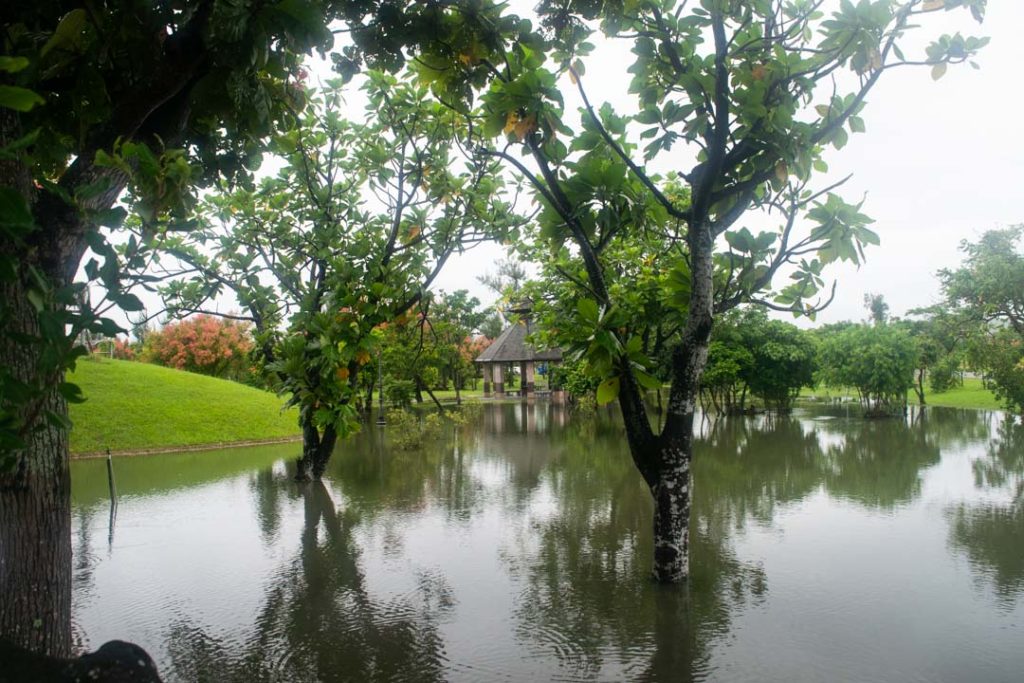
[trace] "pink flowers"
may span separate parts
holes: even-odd
[[[143,353],[143,360],[183,370],[222,377],[234,377],[245,372],[246,358],[253,347],[248,324],[201,314],[178,322],[169,323],[161,331],[152,333],[147,337]]]

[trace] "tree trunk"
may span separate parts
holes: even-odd
[[[71,655],[71,582],[70,487],[67,432],[43,419],[33,420],[31,416],[20,416],[39,426],[26,436],[27,447],[16,454],[14,469],[0,472],[0,636],[23,649],[48,656],[66,658]],[[3,322],[13,332],[34,336],[39,334],[35,310],[27,299],[21,281],[0,282],[0,293],[12,317]],[[0,365],[17,379],[31,383],[37,380],[37,360],[32,346],[13,342],[5,334],[0,340]],[[56,389],[59,380],[52,383],[37,412],[42,416],[46,410],[66,417],[67,405]]]
[[[919,368],[917,374],[917,380],[915,388],[915,393],[917,394],[920,406],[925,406],[926,404],[923,384],[925,372],[925,368]]]
[[[669,583],[682,581],[689,575],[688,534],[691,493],[689,477],[693,451],[694,418],[699,397],[700,379],[706,365],[713,320],[713,234],[709,223],[692,225],[689,239],[691,272],[691,290],[690,305],[683,333],[672,354],[672,382],[665,426],[657,441],[654,461],[641,468],[654,498],[654,556],[653,575],[657,581]]]
[[[326,427],[321,434],[311,419],[304,419],[303,425],[303,455],[298,459],[295,480],[301,482],[320,481],[337,442],[337,432],[333,426]]]
[[[680,582],[689,576],[689,521],[691,505],[690,464],[692,457],[692,437],[684,443],[676,441],[661,447],[658,457],[659,467],[655,481],[650,487],[654,503],[653,537],[654,543],[654,560],[652,572],[655,580],[664,583]]]

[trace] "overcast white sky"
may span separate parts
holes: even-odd
[[[866,292],[883,293],[894,315],[938,301],[939,291],[934,271],[959,263],[958,243],[974,238],[986,230],[1024,222],[1024,10],[1024,1],[990,0],[986,22],[978,27],[964,10],[938,17],[938,33],[960,30],[967,34],[990,36],[991,42],[979,56],[980,71],[965,64],[949,70],[940,81],[932,81],[926,68],[897,69],[885,75],[871,95],[863,115],[868,132],[852,136],[844,150],[829,152],[830,178],[837,180],[852,172],[854,176],[841,192],[851,202],[866,194],[865,212],[873,218],[883,244],[867,251],[867,264],[858,269],[843,264],[828,271],[840,281],[833,305],[817,317],[819,322],[864,318],[863,297]],[[603,46],[588,63],[584,81],[593,104],[610,101],[621,114],[635,110],[628,92],[628,45]],[[453,261],[438,280],[437,288],[467,288],[487,303],[493,298],[474,279],[505,253],[497,245],[487,245]],[[937,30],[924,26],[921,35],[934,35]],[[567,95],[567,109],[577,101]]]

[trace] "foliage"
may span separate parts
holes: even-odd
[[[390,378],[387,383],[385,392],[389,404],[398,408],[403,409],[411,407],[415,390],[415,384],[410,380]]]
[[[868,310],[870,317],[870,322],[877,325],[885,324],[889,319],[889,306],[882,294],[866,293],[864,296],[864,307]]]
[[[112,357],[121,360],[137,360],[138,352],[137,346],[126,339],[116,338],[113,343]]]
[[[571,398],[577,400],[588,398],[594,399],[600,381],[593,374],[588,372],[584,364],[580,361],[571,361],[567,360],[551,368],[551,385],[564,389]]]
[[[709,349],[708,364],[701,380],[701,388],[716,409],[724,412],[743,411],[748,392],[763,401],[767,407],[780,412],[789,410],[803,387],[813,387],[817,360],[817,348],[810,335],[791,324],[776,320],[770,320],[762,309],[747,308],[729,313],[716,326]]]
[[[363,87],[368,98],[367,123],[348,122],[338,115],[344,93],[337,89],[308,95],[308,108],[294,129],[273,138],[271,149],[284,158],[284,168],[254,188],[223,188],[202,204],[206,225],[183,240],[169,237],[159,246],[174,253],[196,275],[177,280],[163,289],[166,298],[176,312],[199,310],[211,299],[229,291],[236,297],[255,326],[258,349],[277,390],[300,409],[302,425],[343,436],[357,425],[360,369],[372,361],[380,335],[373,332],[384,324],[420,315],[412,307],[426,305],[425,292],[451,254],[484,239],[515,236],[515,218],[499,198],[501,186],[485,165],[457,157],[457,136],[464,147],[476,144],[462,118],[443,105],[428,101],[426,90],[382,73],[370,72]],[[396,364],[386,357],[385,368],[391,370]]]
[[[228,379],[239,380],[247,374],[251,362],[249,356],[253,349],[250,327],[248,323],[201,314],[180,321],[170,322],[161,329],[148,334],[141,353],[140,360],[178,369]]]
[[[975,244],[964,240],[960,248],[966,256],[958,269],[939,271],[939,277],[951,316],[956,324],[966,358],[973,367],[983,370],[991,381],[995,392],[1009,410],[1024,414],[1024,274],[1024,256],[1021,249],[1024,225],[1011,228],[986,232]]]
[[[871,414],[888,414],[901,413],[906,406],[907,392],[912,387],[918,352],[915,342],[905,330],[892,325],[855,325],[836,333],[827,335],[822,339],[819,378],[826,385],[837,387],[852,387],[858,391],[861,402]]]
[[[713,315],[748,300],[801,313],[814,312],[826,265],[841,260],[860,263],[865,245],[878,243],[867,216],[829,189],[811,189],[812,172],[825,170],[825,147],[841,148],[866,126],[860,115],[868,93],[886,70],[913,62],[899,46],[912,26],[937,8],[916,1],[843,3],[828,16],[816,6],[778,2],[728,3],[715,1],[692,7],[654,1],[624,13],[601,4],[542,4],[540,12],[549,34],[534,32],[530,24],[487,6],[471,17],[453,17],[434,45],[448,45],[423,59],[418,72],[440,98],[461,100],[471,86],[483,89],[484,133],[504,139],[530,157],[536,172],[504,151],[491,151],[531,181],[540,210],[537,232],[574,295],[554,298],[562,321],[560,340],[601,379],[605,399],[627,385],[631,404],[638,405],[638,390],[654,381],[642,337],[655,317],[631,317],[632,306],[617,296],[616,283],[644,286],[632,272],[619,273],[615,249],[646,248],[642,243],[651,234],[660,240],[652,275],[660,290],[659,304],[688,321],[676,344],[678,386],[683,390],[700,375]],[[630,70],[640,113],[632,121],[615,114],[607,105],[594,109],[585,96],[582,59],[590,50],[588,20],[597,20],[606,34],[631,40],[636,59]],[[986,41],[957,35],[938,38],[925,52],[937,78],[949,63],[966,62]],[[645,160],[686,158],[679,147],[690,147],[696,160],[689,169],[658,177],[633,158],[635,147],[626,135],[629,124],[641,125]],[[582,128],[574,131],[565,118],[558,78],[569,74],[584,101]],[[776,209],[784,217],[777,231],[757,233],[734,225],[748,209]],[[854,72],[850,92],[837,92],[831,75],[842,67]],[[787,285],[772,288],[773,277],[783,265],[795,269]],[[969,8],[979,20],[985,3],[972,1]],[[802,235],[796,227],[802,218],[810,225]]]
[[[1007,409],[1024,416],[1024,339],[1013,331],[1004,328],[979,336],[972,341],[968,354],[972,358],[975,367],[984,368],[986,384]]]
[[[113,204],[127,190],[127,204],[144,218],[147,238],[160,231],[186,229],[192,189],[222,175],[244,181],[259,157],[260,141],[286,117],[296,101],[291,79],[305,53],[329,48],[334,39],[327,25],[342,15],[324,2],[295,17],[276,8],[191,1],[134,8],[115,2],[86,8],[50,1],[11,5],[3,12],[4,40],[0,74],[0,142],[5,165],[0,181],[0,281],[6,292],[0,299],[0,347],[6,355],[24,353],[32,366],[21,373],[0,372],[0,448],[5,452],[25,446],[30,434],[53,425],[67,426],[62,403],[51,405],[48,396],[58,387],[65,399],[80,400],[80,391],[61,377],[83,352],[75,343],[83,329],[112,337],[119,329],[105,314],[113,306],[129,312],[141,309],[141,301],[127,291],[122,266],[143,267],[145,261],[134,238],[115,248],[104,231],[120,229],[127,211]],[[86,281],[100,285],[106,293],[98,303],[89,301]],[[83,256],[85,279],[75,281]]]

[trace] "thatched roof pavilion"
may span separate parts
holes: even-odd
[[[491,395],[491,385],[493,380],[494,396],[504,396],[504,383],[503,368],[508,365],[520,365],[522,381],[520,394],[525,396],[534,393],[534,372],[536,363],[559,363],[563,359],[560,349],[536,349],[526,341],[531,332],[530,313],[533,307],[528,303],[522,303],[508,311],[519,315],[519,319],[507,327],[488,348],[477,357],[475,362],[482,365],[483,371],[485,396]]]

